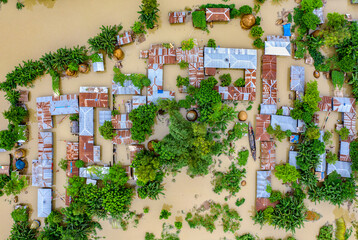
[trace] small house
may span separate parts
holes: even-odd
[[[353,164],[350,162],[337,161],[335,164],[328,164],[327,171],[327,175],[331,174],[334,170],[335,171],[342,177],[346,177],[347,178],[351,176],[352,172],[351,165]]]
[[[267,39],[267,41],[265,41],[265,55],[288,56],[291,56],[291,43],[288,36],[268,36]]]
[[[100,156],[101,156],[100,146],[93,146],[93,161],[96,162],[100,162],[101,160]]]
[[[276,125],[277,126],[280,126],[282,131],[286,131],[289,130],[293,133],[297,133],[297,129],[298,125],[297,120],[289,116],[273,115],[271,117],[271,125],[274,129]]]
[[[115,130],[116,136],[113,137],[112,142],[114,144],[134,144],[138,142],[133,140],[132,141],[131,135],[131,131],[129,130]]]
[[[96,180],[104,179],[103,178],[105,174],[106,176],[109,172],[110,167],[109,167],[93,165],[92,166],[81,168],[79,170],[79,176],[85,178]]]
[[[52,132],[39,132],[38,135],[38,158],[40,161],[45,160],[52,160],[53,158],[53,137]]]
[[[87,163],[91,163],[94,162],[94,137],[92,136],[81,136],[80,134],[79,139],[79,159],[80,159]]]
[[[204,68],[220,68],[243,69],[257,69],[257,50],[253,49],[226,48],[218,48],[204,47]]]
[[[356,113],[343,113],[343,127],[346,127],[349,131],[349,135],[353,136],[356,135]]]
[[[177,11],[175,12],[169,12],[169,23],[172,24],[176,24],[185,23],[186,17],[186,12],[182,11]]]
[[[321,98],[321,100],[318,104],[318,106],[321,112],[322,111],[326,112],[328,111],[332,111],[333,109],[332,105],[332,101],[333,97],[328,96],[319,97]]]
[[[244,101],[242,100],[249,101],[254,101],[256,96],[256,90],[255,88],[243,87],[237,87],[231,86],[225,87],[219,86],[215,86],[214,89],[219,92],[220,95],[223,100],[229,100]]]
[[[117,35],[117,41],[119,46],[120,46],[134,42],[133,41],[132,33],[131,31],[127,31],[121,34]]]
[[[256,140],[263,141],[270,141],[270,135],[269,135],[266,130],[268,126],[269,127],[271,120],[271,115],[257,114],[256,117],[256,132],[255,136]]]
[[[79,133],[79,122],[77,121],[71,121],[70,126],[70,130],[71,134],[76,135],[80,134]]]
[[[275,143],[272,141],[261,141],[261,170],[274,170],[276,162],[276,158]]]
[[[256,198],[269,198],[271,194],[267,191],[267,187],[271,185],[271,171],[257,171],[257,182],[256,187],[257,189],[256,194]]]
[[[3,175],[4,174],[8,176],[10,175],[10,166],[6,165],[1,165],[0,168],[0,175]]]
[[[53,177],[53,161],[51,160],[33,160],[32,163],[32,186],[41,187],[52,187]]]
[[[96,61],[92,63],[93,67],[93,71],[96,72],[103,72],[104,70],[103,54],[99,53],[98,54],[99,58],[100,56],[101,61]]]
[[[114,116],[111,116],[111,121],[114,129],[128,129],[132,128],[133,124],[132,121],[129,120],[129,114],[118,114]]]
[[[276,114],[277,110],[277,105],[275,104],[260,104],[260,114],[263,114],[272,115]]]
[[[74,94],[70,94],[72,95],[61,95],[56,97],[52,97],[52,99],[50,102],[50,111],[51,115],[59,115],[74,114],[78,114],[79,112],[78,99],[78,95]]]
[[[297,151],[289,151],[289,163],[291,166],[295,166],[297,168],[295,169],[300,169],[300,168],[297,164],[297,160],[296,160],[298,153]]]
[[[304,92],[305,82],[305,71],[304,67],[298,66],[291,66],[291,73],[290,86],[290,90],[300,92],[298,93],[302,93]]]
[[[104,108],[108,108],[108,88],[106,87],[80,87],[79,102],[79,106],[82,107],[89,107],[96,108],[94,107]]]
[[[209,22],[229,22],[230,20],[230,9],[228,8],[206,8],[206,21]]]
[[[271,105],[273,104],[277,104],[277,94],[278,90],[277,85],[277,80],[275,79],[262,79],[262,103],[265,104]]]
[[[147,97],[145,96],[133,96],[132,99],[132,103],[133,109],[135,109],[142,105],[146,105],[147,103]]]
[[[159,90],[156,92],[151,93],[153,94],[149,94],[149,91],[147,97],[148,103],[158,103],[156,102],[160,99],[174,99],[175,97],[175,92],[173,91],[167,91]]]
[[[19,91],[20,93],[19,102],[23,102],[22,103],[30,101],[29,100],[29,91],[25,90],[21,90]]]
[[[339,159],[340,161],[351,162],[350,153],[350,144],[353,140],[354,141],[355,136],[349,136],[348,139],[344,140],[341,140],[340,143]]]
[[[101,126],[103,125],[105,121],[111,121],[112,115],[111,111],[109,110],[101,110],[103,111],[99,111],[99,125]]]
[[[66,144],[66,159],[69,160],[78,160],[79,158],[79,143],[77,142],[67,141]]]
[[[94,124],[94,118],[93,107],[80,107],[79,120],[79,135],[82,136],[93,136]]]
[[[263,55],[262,58],[262,70],[261,77],[262,79],[271,80],[276,80],[277,64],[277,56],[273,55]]]
[[[355,113],[355,99],[353,98],[335,97],[333,97],[333,111],[337,112],[350,113]]]
[[[67,161],[67,168],[66,173],[67,177],[72,178],[74,176],[79,176],[79,168],[76,167],[75,162],[78,160],[69,160],[71,161]]]
[[[138,87],[134,86],[133,82],[130,80],[126,80],[123,82],[123,86],[121,83],[117,83],[112,80],[112,95],[139,95],[141,94],[141,90]]]
[[[38,189],[38,217],[45,218],[49,216],[52,211],[52,191],[51,189],[47,189],[41,188],[43,189]]]

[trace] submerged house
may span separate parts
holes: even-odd
[[[332,111],[333,107],[332,109],[332,101],[333,97],[328,96],[319,97],[321,98],[321,100],[318,104],[318,106],[320,110],[320,111],[324,111],[324,112],[328,111]]]
[[[119,46],[120,46],[131,43],[133,42],[132,31],[127,31],[121,34],[117,35],[117,41]]]
[[[333,111],[337,112],[350,113],[355,113],[355,99],[353,98],[335,97],[333,97],[332,100]]]
[[[276,158],[275,143],[272,141],[261,141],[261,153],[260,157],[261,161],[261,170],[274,170],[276,162]]]
[[[103,54],[101,53],[97,53],[98,55],[101,59],[101,61],[93,62],[92,64],[94,73],[95,72],[103,72],[104,70]]]
[[[290,40],[288,36],[268,36],[267,39],[267,41],[265,41],[265,55],[288,56],[291,56],[291,44]]]
[[[38,189],[38,217],[42,217],[44,218],[49,216],[52,211],[52,191],[51,189],[47,189],[41,188],[43,189]]]
[[[45,160],[52,160],[53,158],[53,137],[52,132],[39,132],[38,135],[38,158],[40,161]]]
[[[271,122],[271,115],[257,114],[256,117],[256,132],[255,136],[256,140],[263,141],[270,141],[271,137],[267,132],[267,130],[266,130],[269,126]]]
[[[123,82],[123,86],[119,83],[117,83],[112,80],[112,95],[139,95],[141,94],[141,90],[138,87],[134,86],[133,82],[130,80],[126,80]]]
[[[206,22],[229,22],[230,20],[230,8],[206,8]]]
[[[295,169],[299,169],[301,168],[297,165],[297,161],[296,158],[298,154],[298,152],[296,151],[289,151],[289,164],[295,167],[297,168]]]
[[[79,143],[77,142],[67,141],[66,144],[66,159],[69,160],[78,160],[79,158]]]
[[[256,198],[269,198],[271,194],[267,191],[267,188],[270,184],[271,186],[271,171],[257,171],[257,179],[256,189],[257,187],[256,194]]]
[[[257,50],[253,49],[249,49],[227,48],[218,48],[204,47],[204,68],[219,68],[242,69],[255,69],[256,71],[257,65]]]
[[[305,71],[304,67],[298,66],[291,66],[291,74],[290,85],[290,89],[299,93],[304,93],[305,81]]]
[[[339,159],[340,161],[351,162],[350,153],[350,143],[355,140],[355,136],[348,136],[348,139],[344,140],[341,140],[340,143]]]
[[[135,144],[139,142],[132,140],[131,135],[131,131],[129,129],[125,129],[125,130],[115,130],[116,136],[113,137],[112,142],[114,144]]]
[[[185,23],[186,17],[186,12],[182,11],[176,11],[174,12],[169,12],[169,23],[172,24],[176,24]]]
[[[133,96],[132,99],[132,108],[135,109],[142,105],[146,105],[147,103],[147,97],[145,96]]]
[[[80,87],[79,102],[79,106],[82,107],[89,107],[93,108],[97,107],[102,108],[108,108],[108,88],[106,87]]]
[[[282,131],[286,131],[288,130],[292,132],[293,133],[297,133],[298,131],[298,121],[289,116],[273,115],[271,117],[271,125],[274,129],[276,125],[277,126],[280,126]]]
[[[53,177],[53,161],[51,160],[33,160],[32,163],[32,186],[41,187],[52,187]]]
[[[351,165],[353,164],[350,162],[337,161],[335,164],[328,164],[327,171],[327,175],[328,175],[334,171],[336,171],[341,177],[345,177],[347,178],[351,176],[352,172]]]
[[[80,177],[89,179],[96,180],[103,179],[104,175],[107,175],[109,172],[110,167],[100,166],[93,165],[93,166],[86,167],[82,168],[79,169],[79,175]]]

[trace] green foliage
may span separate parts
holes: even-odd
[[[11,214],[11,216],[15,223],[16,222],[27,222],[29,218],[27,210],[27,208],[23,207],[22,207],[15,209]]]
[[[330,202],[331,204],[340,206],[346,201],[353,201],[356,197],[356,192],[358,188],[355,183],[355,180],[352,178],[346,178],[344,181],[335,170],[334,172],[330,173],[323,183],[322,187],[309,189],[308,193],[310,200],[315,202],[326,201]]]
[[[248,233],[240,236],[236,236],[236,240],[256,240],[256,238],[251,234]],[[263,3],[265,0],[258,0],[258,1]]]
[[[357,172],[358,170],[358,141],[354,141],[350,143],[350,156],[352,163],[352,171],[353,171]]]
[[[235,233],[240,227],[240,222],[242,220],[238,213],[234,209],[230,209],[228,205],[221,205],[217,203],[210,203],[210,209],[209,213],[205,213],[204,213],[204,209],[199,209],[194,213],[188,212],[185,219],[188,223],[191,228],[197,228],[204,227],[208,231],[212,233],[216,228],[215,223],[221,217],[223,229],[225,233],[229,231]],[[203,212],[204,214],[199,214]]]
[[[54,70],[51,69],[47,72],[49,72],[52,79],[52,88],[55,95],[59,96],[60,94],[60,74]]]
[[[275,168],[275,176],[284,183],[294,182],[301,176],[295,167],[289,164],[284,164],[282,165],[276,165]]]
[[[210,47],[216,49],[216,45],[217,47],[215,40],[213,39],[209,39],[207,45],[207,47]]]
[[[129,209],[131,202],[133,194],[133,190],[129,188],[124,187],[120,185],[112,184],[106,184],[102,190],[101,192],[103,201],[102,204],[104,210],[109,213],[112,218],[118,219],[122,216],[127,212],[129,211]]]
[[[116,109],[115,109],[111,111],[111,116],[113,116],[120,115],[120,111]]]
[[[333,225],[324,225],[326,226],[322,226],[319,231],[319,235],[317,236],[317,240],[333,240]]]
[[[149,207],[144,207],[143,210],[144,213],[149,213]]]
[[[348,139],[349,133],[350,133],[348,128],[347,127],[343,127],[339,130],[336,130],[336,131],[339,135],[341,139],[341,140],[345,140]]]
[[[244,178],[246,174],[246,170],[245,169],[241,170],[240,169],[236,167],[234,163],[233,162],[229,168],[229,171],[225,173],[221,172],[215,172],[214,176],[215,176],[214,180],[213,181],[214,187],[213,191],[218,194],[220,194],[223,190],[227,190],[231,195],[234,195],[240,191],[241,187],[241,182],[243,178]]]
[[[145,29],[145,27],[143,23],[138,21],[135,21],[133,25],[132,27],[131,25],[131,28],[133,32],[133,33],[138,34],[145,34],[147,33]]]
[[[20,92],[16,90],[10,90],[6,92],[5,99],[12,105],[17,105],[19,101],[20,96]]]
[[[98,62],[103,62],[103,60],[100,54],[99,53],[95,53],[91,55],[90,58],[93,63]]]
[[[236,206],[239,207],[243,204],[245,203],[245,198],[241,198],[241,199],[238,198],[235,203]]]
[[[305,136],[312,140],[315,139],[319,139],[320,137],[320,131],[318,127],[316,126],[311,126],[313,127],[309,127],[306,129]]]
[[[176,79],[176,83],[177,81],[176,85],[177,87],[186,86],[186,87],[189,86],[189,77],[185,77],[185,78],[180,76],[179,74]]]
[[[202,30],[207,30],[206,19],[205,11],[194,11],[193,13],[192,11],[192,16],[193,26]]]
[[[146,86],[150,86],[151,82],[147,77],[146,75],[142,74],[125,74],[121,73],[119,68],[115,67],[113,68],[114,74],[114,76],[113,81],[117,83],[121,84],[121,86],[124,86],[124,82],[127,81],[131,81],[136,88],[137,86],[140,90],[141,89]]]
[[[344,73],[339,71],[332,71],[332,79],[334,86],[338,86],[341,89],[343,87],[344,81]]]
[[[140,14],[139,19],[143,24],[145,24],[148,29],[153,29],[156,22],[157,23],[158,22],[158,18],[159,18],[158,14],[159,10],[158,8],[159,4],[158,4],[157,0],[142,0],[142,3],[140,7],[141,11],[137,12]]]
[[[195,45],[194,39],[192,38],[191,38],[187,40],[183,40],[181,43],[181,46],[182,50],[189,50],[193,49],[193,48]]]
[[[304,58],[305,54],[306,54],[307,50],[305,46],[305,43],[300,41],[296,41],[295,43],[296,43],[295,57],[295,58],[300,59]]]
[[[75,162],[75,166],[78,168],[81,168],[85,166],[85,165],[84,161],[80,160],[78,160]]]
[[[27,110],[21,106],[17,106],[11,105],[13,106],[10,106],[9,110],[3,112],[3,115],[5,119],[6,119],[11,123],[15,125],[17,125],[24,122],[25,120],[28,116],[28,110]]]
[[[245,79],[243,78],[239,78],[234,82],[234,86],[237,87],[245,87]]]
[[[160,169],[160,162],[159,160],[153,152],[146,150],[141,150],[143,151],[137,153],[133,161],[131,166],[136,169],[135,170],[135,174],[137,177],[139,181],[143,183],[143,185],[147,183],[149,181],[153,181],[156,179],[156,175]]]
[[[314,140],[306,140],[302,142],[299,146],[299,150],[298,154],[296,158],[298,166],[299,166],[302,171],[308,171],[311,169],[316,167],[320,160],[319,159],[320,155],[324,153],[325,151],[325,147],[324,143],[316,139]]]
[[[158,180],[158,173],[155,181],[150,181],[145,184],[144,185],[140,181],[138,185],[143,185],[137,190],[140,198],[144,199],[148,197],[153,200],[158,200],[160,196],[160,195],[164,195],[163,190],[164,192],[164,188],[162,184],[161,183],[162,179]]]
[[[32,240],[38,239],[36,238],[37,232],[37,230],[33,229],[30,228],[30,225],[28,221],[29,216],[25,208],[22,207],[21,209],[17,209],[12,212],[12,216],[14,220],[14,223],[11,230],[10,235],[8,239],[11,240],[17,240],[21,239]]]
[[[144,142],[147,136],[152,134],[152,128],[154,124],[156,113],[158,109],[153,103],[146,105],[142,105],[137,108],[132,110],[129,115],[130,120],[132,121],[133,125],[131,129],[132,139],[138,141],[139,143]]]
[[[276,125],[274,129],[271,125],[269,125],[266,130],[267,130],[267,133],[271,135],[274,135],[276,139],[280,141],[281,143],[282,139],[284,139],[291,136],[292,132],[289,130],[285,131],[281,130],[281,126],[280,125]]]
[[[160,110],[164,111],[166,113],[171,113],[173,111],[179,110],[180,108],[180,106],[178,102],[177,103],[175,99],[159,99],[157,102],[157,108]]]
[[[325,131],[323,136],[323,140],[326,145],[329,143],[331,138],[333,134],[329,131],[327,131],[329,130]]]
[[[244,166],[248,163],[247,162],[249,155],[249,150],[242,150],[238,152],[238,158],[237,158],[239,166]]]
[[[19,11],[20,10],[24,7],[26,6],[23,4],[24,3],[18,2],[16,3],[16,7]]]
[[[252,14],[252,7],[251,7],[248,5],[242,5],[239,9],[239,13],[240,11],[241,15]]]
[[[3,191],[7,196],[11,195],[15,195],[20,194],[20,192],[28,186],[28,182],[27,181],[26,176],[19,176],[18,172],[11,172],[10,179],[6,184],[3,189]]]
[[[46,70],[51,70],[59,72],[64,71],[67,69],[70,64],[73,64],[78,65],[88,60],[87,51],[87,50],[84,45],[80,47],[78,46],[73,48],[61,48],[57,49],[57,51],[52,53],[52,52],[47,53],[40,58],[44,65]]]
[[[221,86],[224,87],[229,86],[231,84],[232,80],[231,76],[228,72],[228,74],[224,74],[219,77],[219,78],[221,81]]]
[[[101,135],[104,139],[108,140],[112,140],[115,135],[116,137],[116,132],[115,134],[114,129],[111,121],[105,121],[103,125],[99,127],[99,131]]]
[[[4,195],[3,188],[7,183],[9,180],[10,182],[10,177],[4,174],[1,174],[0,177],[0,197]]]
[[[101,32],[99,33],[95,36],[89,39],[88,40],[88,44],[89,44],[92,51],[97,52],[101,51],[102,50],[106,52],[110,58],[111,58],[115,49],[116,42],[117,40],[117,36],[119,32],[123,27],[121,25],[107,26],[103,26],[103,24],[100,28]]]
[[[264,49],[265,45],[264,41],[260,38],[256,38],[258,39],[255,39],[253,43],[254,47],[258,48],[259,49]]]
[[[71,121],[79,121],[79,114],[73,114],[72,115],[71,114],[69,118],[70,120]]]
[[[179,63],[180,69],[187,69],[189,67],[189,63],[184,61],[180,61]]]
[[[67,169],[68,160],[64,159],[61,159],[58,164],[59,167],[64,171],[68,170]]]
[[[240,122],[236,123],[235,124],[233,128],[234,129],[229,130],[228,133],[229,134],[227,139],[229,142],[236,141],[239,139],[240,139],[248,133],[248,125],[245,123],[238,123]]]
[[[338,157],[337,154],[334,153],[330,151],[328,151],[326,156],[326,160],[328,164],[334,164],[338,161]]]
[[[249,105],[246,109],[246,111],[248,111],[252,109],[252,105]]]
[[[18,139],[17,133],[14,130],[15,127],[12,125],[8,125],[14,127],[9,127],[7,128],[9,129],[0,131],[0,148],[4,149],[8,151],[10,151],[14,146]]]
[[[174,224],[174,225],[179,231],[182,227],[182,222],[178,221],[177,220]]]
[[[169,210],[162,209],[160,214],[159,219],[167,219],[171,216],[171,212],[167,211]]]
[[[269,199],[271,203],[273,203],[277,201],[279,201],[283,198],[283,194],[279,191],[271,191],[271,193]]]
[[[259,38],[262,37],[262,36],[264,32],[262,28],[263,27],[257,26],[253,26],[250,31],[251,36],[255,38]]]

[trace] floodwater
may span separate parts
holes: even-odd
[[[4,81],[6,73],[11,72],[14,66],[27,59],[37,59],[45,53],[65,46],[69,47],[86,44],[88,38],[97,34],[101,25],[112,25],[121,23],[127,30],[137,18],[140,0],[125,1],[121,0],[63,0],[59,1],[43,0],[22,0],[26,6],[22,11],[16,10],[14,0],[2,6],[0,12],[0,51],[2,58],[0,66],[0,80]],[[103,230],[98,233],[109,240],[120,239],[144,239],[145,232],[154,232],[158,238],[164,221],[159,220],[159,214],[164,204],[171,209],[172,215],[166,222],[173,224],[177,217],[184,218],[186,212],[208,200],[224,203],[225,194],[218,195],[213,192],[211,182],[212,174],[192,179],[183,172],[174,177],[170,176],[165,179],[165,195],[159,201],[134,199],[131,209],[141,213],[144,206],[149,206],[150,212],[141,219],[139,225],[126,231],[112,228],[108,221],[102,221]],[[192,8],[206,2],[199,0],[160,0],[160,28],[149,32],[144,43],[139,44],[135,43],[122,48],[125,54],[122,73],[146,73],[146,62],[137,58],[140,50],[149,48],[150,44],[166,42],[171,42],[179,47],[181,41],[190,38],[196,38],[201,46],[205,44],[209,38],[214,38],[219,46],[226,47],[251,48],[253,39],[248,36],[249,32],[241,29],[238,20],[233,20],[228,24],[215,24],[210,30],[210,34],[193,28],[191,23],[174,26],[169,26],[167,14],[171,10],[182,10],[186,7]],[[266,225],[261,230],[259,225],[254,225],[250,217],[254,211],[256,184],[256,172],[259,168],[259,161],[254,162],[250,156],[247,168],[247,184],[236,197],[245,197],[246,201],[238,210],[243,219],[241,227],[237,234],[251,233],[256,234],[262,239],[266,237],[283,238],[290,234]],[[70,133],[70,119],[59,116],[54,119],[54,184],[54,195],[53,208],[64,207],[64,186],[66,182],[65,173],[56,165],[65,155],[65,140],[77,140]],[[349,227],[352,220],[358,219],[353,204],[350,208],[346,204],[339,208],[326,203],[316,204],[306,201],[309,209],[316,211],[322,215],[321,219],[315,222],[306,223],[304,228],[296,231],[296,239],[315,239],[319,228],[326,223],[334,223],[335,219],[343,216]],[[37,124],[35,102],[36,97],[52,95],[50,75],[46,75],[35,82],[30,94],[30,101],[27,105],[30,110],[30,138],[26,146],[28,163],[37,158]],[[106,58],[106,72],[82,74],[75,78],[62,78],[61,83],[61,94],[79,93],[79,86],[103,86],[110,87],[113,75],[112,68],[115,62]],[[289,69],[291,65],[306,66],[306,80],[313,79],[313,67],[305,65],[302,60],[297,61],[287,57],[278,57],[277,68],[279,106],[292,105],[289,95]],[[278,14],[283,8],[291,9],[297,5],[293,0],[284,0],[279,4],[274,4],[268,0],[262,6],[259,14],[262,18],[262,26],[265,31],[264,36],[272,34],[282,34],[281,27],[274,25]],[[214,240],[222,238],[234,239],[233,234],[223,232],[219,225],[212,235],[203,229],[192,229],[184,222],[180,238],[186,240]],[[14,206],[10,198],[2,197],[0,201],[0,209],[2,217],[0,221],[0,239],[6,239],[9,234],[12,223],[10,214]],[[164,67],[164,90],[175,90],[177,100],[185,96],[178,93],[175,79],[178,74],[186,77],[187,72],[174,65]],[[349,0],[328,0],[325,12],[351,13],[354,18],[358,18],[358,6],[351,5]],[[19,197],[19,202],[29,204],[33,210],[30,218],[35,219],[37,215],[37,188],[29,186]],[[112,146],[110,141],[106,141],[98,134],[98,124],[96,123],[95,143],[102,148],[102,161],[108,164],[112,159]],[[285,163],[288,159],[288,140],[277,144],[277,163]],[[322,76],[318,80],[321,95],[333,95],[333,85]],[[168,133],[166,119],[155,127],[154,135],[149,139],[160,139]],[[249,119],[253,124],[260,100],[261,84],[258,77],[258,97],[249,113]],[[342,117],[332,112],[325,129],[333,130],[334,126]],[[127,156],[126,148],[120,145],[117,158],[125,163]],[[215,168],[225,170],[230,164],[228,157],[220,157],[221,166]],[[248,145],[248,139],[246,137],[236,142],[236,151]],[[278,180],[273,177],[272,185],[273,189],[287,190]],[[230,0],[229,4],[234,3],[238,6],[245,4],[253,5],[254,0],[236,1]],[[0,111],[7,109],[8,105],[1,91]],[[0,164],[8,164],[8,153],[0,153]],[[243,70],[230,71],[234,79],[243,75]],[[116,102],[124,112],[123,101],[127,98],[117,97]],[[6,128],[7,121],[0,117],[1,130]],[[236,110],[244,110],[249,103],[240,103]],[[235,197],[226,202],[234,208]],[[324,114],[320,115],[320,126],[323,126]],[[337,133],[333,145],[338,145]],[[27,172],[31,176],[31,163]],[[260,76],[260,60],[257,76]],[[223,3],[218,0],[210,2]],[[260,49],[259,56],[263,55]],[[96,118],[98,113],[96,108]]]

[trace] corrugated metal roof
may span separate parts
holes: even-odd
[[[272,55],[263,55],[262,58],[262,74],[261,72],[262,79],[271,80],[276,80],[277,64],[277,57]]]
[[[78,134],[81,136],[93,136],[94,122],[93,108],[91,107],[80,107],[79,120],[80,133]]]
[[[297,168],[295,169],[299,169],[301,168],[297,165],[297,161],[296,158],[298,154],[298,152],[296,151],[289,151],[289,164],[295,167]]]
[[[200,87],[201,82],[204,78],[204,66],[203,62],[200,62],[196,63],[189,63],[189,69],[188,67],[189,73],[189,84],[195,87]]]
[[[276,114],[277,110],[277,105],[275,104],[260,104],[260,114],[265,114],[272,115]]]
[[[78,160],[70,160],[72,161],[67,161],[67,169],[66,173],[67,177],[71,178],[76,175],[77,176],[79,176],[79,169],[76,167],[75,162]]]
[[[36,99],[37,105],[37,112],[38,126],[39,130],[49,129],[53,128],[53,123],[50,110],[50,102],[52,101],[52,97],[50,96],[48,97],[39,97]]]
[[[356,135],[356,113],[343,113],[343,126],[349,129],[349,135]]]
[[[340,149],[339,160],[342,161],[351,162],[350,153],[350,143],[355,140],[355,136],[349,136],[348,139],[340,141]]]
[[[94,162],[100,162],[101,160],[101,152],[100,148],[101,150],[100,146],[93,146],[93,158]]]
[[[245,74],[245,87],[248,88],[255,88],[256,90],[256,69],[245,69],[244,76]]]
[[[38,189],[38,217],[48,217],[50,214],[52,210],[52,190],[50,189]]]
[[[163,65],[153,64],[149,64],[148,67],[148,79],[150,79],[151,83],[151,85],[147,88],[148,94],[149,95],[153,94],[154,92],[158,92],[158,90],[163,90]]]
[[[131,164],[134,159],[136,154],[137,153],[143,150],[144,149],[145,149],[144,145],[134,144],[136,145],[130,145],[128,146],[129,154],[129,159]]]
[[[324,19],[324,7],[320,7],[322,8],[315,9],[313,10],[313,14],[315,14],[320,20],[320,24],[323,24],[325,20]]]
[[[94,107],[107,108],[108,106],[108,88],[106,87],[80,87],[79,102],[80,107]]]
[[[43,187],[52,187],[53,177],[53,161],[51,160],[33,160],[32,163],[32,186]]]
[[[334,97],[333,97],[333,111],[340,112],[353,113],[357,112],[355,110],[355,99],[353,98]]]
[[[135,109],[142,105],[146,105],[147,103],[147,101],[146,96],[134,96],[133,95],[132,100],[133,109]]]
[[[322,111],[332,111],[332,105],[333,97],[328,96],[319,97],[321,98],[321,100],[318,104],[318,106],[321,112]]]
[[[160,99],[174,99],[175,97],[175,92],[173,91],[164,91],[160,92],[155,92],[151,95],[148,94],[148,100],[147,98],[148,104],[151,103],[158,103],[156,102]]]
[[[176,50],[173,48],[166,48],[161,44],[155,44],[157,45],[152,45],[150,49],[148,51],[148,64],[162,64],[160,65],[167,64],[173,64],[177,63],[176,60]]]
[[[277,90],[278,92],[277,85],[277,80],[272,80],[262,79],[262,100],[263,104],[276,104],[277,102]]]
[[[132,41],[133,43],[132,33],[131,31],[127,31],[119,35],[117,35],[117,41],[119,46],[131,43]]]
[[[338,161],[334,164],[328,164],[327,171],[327,175],[328,175],[334,171],[335,171],[343,177],[350,177],[352,172],[351,167],[352,163],[350,162]]]
[[[257,69],[257,50],[253,49],[248,49],[226,48],[216,48],[204,47],[204,68],[221,68],[244,69]]]
[[[66,159],[69,160],[78,160],[79,158],[79,143],[77,142],[67,141],[66,144]]]
[[[316,168],[315,169],[316,172],[325,172],[326,170],[326,151],[325,153],[320,155],[319,157],[319,161]],[[323,142],[323,139],[324,131],[321,130],[320,132],[320,136],[319,141]]]
[[[209,22],[219,21],[223,21],[227,22],[230,21],[230,8],[206,8],[206,21]]]
[[[109,110],[105,110],[103,111],[99,111],[99,125],[101,126],[103,125],[105,121],[111,121],[112,115],[111,111]]]
[[[96,180],[102,179],[104,175],[108,174],[109,172],[110,167],[106,167],[102,166],[93,165],[86,168],[80,168],[80,172],[79,170],[80,175],[78,176],[85,178]],[[98,175],[95,173],[99,173]]]
[[[273,115],[271,117],[271,123],[272,127],[275,127],[277,125],[281,126],[281,130],[284,131],[290,130],[293,133],[297,133],[297,129],[298,125],[297,120],[289,116]]]
[[[123,86],[119,83],[117,83],[112,80],[112,94],[115,95],[139,95],[141,94],[141,90],[133,85],[132,81],[128,80],[124,81]]]
[[[131,138],[131,131],[129,130],[116,130],[116,136],[112,139],[112,143],[115,144],[134,144],[138,142],[133,140]]]
[[[256,194],[256,198],[266,198],[270,197],[270,193],[266,192],[268,191],[266,190],[268,185],[271,185],[271,171],[257,171],[257,179],[256,187],[257,189]]]
[[[271,115],[256,114],[256,132],[255,136],[256,140],[265,141],[270,141],[270,136],[267,132],[266,130],[269,125],[270,125],[271,119]]]
[[[272,141],[261,141],[261,166],[261,170],[274,170],[275,166],[276,160],[275,143]]]
[[[79,158],[85,162],[88,163],[90,163],[94,161],[94,155],[93,157],[94,152],[93,150],[94,144],[94,140],[93,136],[79,136]]]
[[[100,72],[104,71],[104,65],[103,58],[103,54],[99,53],[97,54],[101,57],[102,61],[103,62],[95,62],[91,65],[93,65],[93,71],[96,72]]]
[[[186,12],[182,11],[177,11],[179,12],[169,12],[169,23],[172,24],[184,23],[185,21],[186,16]]]
[[[78,101],[78,95],[74,94],[70,94],[72,95],[63,95],[56,97],[52,97],[52,99],[50,103],[50,109],[51,115],[55,115],[72,114],[78,114],[79,110]]]
[[[111,118],[112,124],[114,129],[128,129],[132,128],[133,124],[132,121],[129,120],[129,114],[117,114],[119,115],[111,116]]]
[[[25,90],[19,90],[20,93],[19,102],[28,102],[29,100],[29,91]]]
[[[53,137],[52,132],[39,132],[38,135],[38,158],[40,161],[43,160],[52,160],[53,158]]]
[[[291,45],[290,41],[265,41],[265,55],[269,55],[284,56],[291,56]]]
[[[176,60],[178,63],[182,61],[189,63],[196,63],[200,62],[203,63],[204,61],[204,56],[203,58],[204,53],[204,49],[201,47],[194,47],[190,50],[184,50],[181,48],[176,48]]]
[[[8,176],[11,174],[9,174],[10,172],[10,166],[1,165],[0,168],[0,174],[4,174]]]
[[[231,86],[227,87],[215,86],[214,89],[220,93],[222,99],[225,100],[234,100],[243,101],[241,100],[250,101],[254,101],[256,96],[256,88],[237,87]]]
[[[290,88],[291,90],[303,93],[304,92],[305,80],[305,71],[304,67],[298,66],[291,66],[291,71]]]

